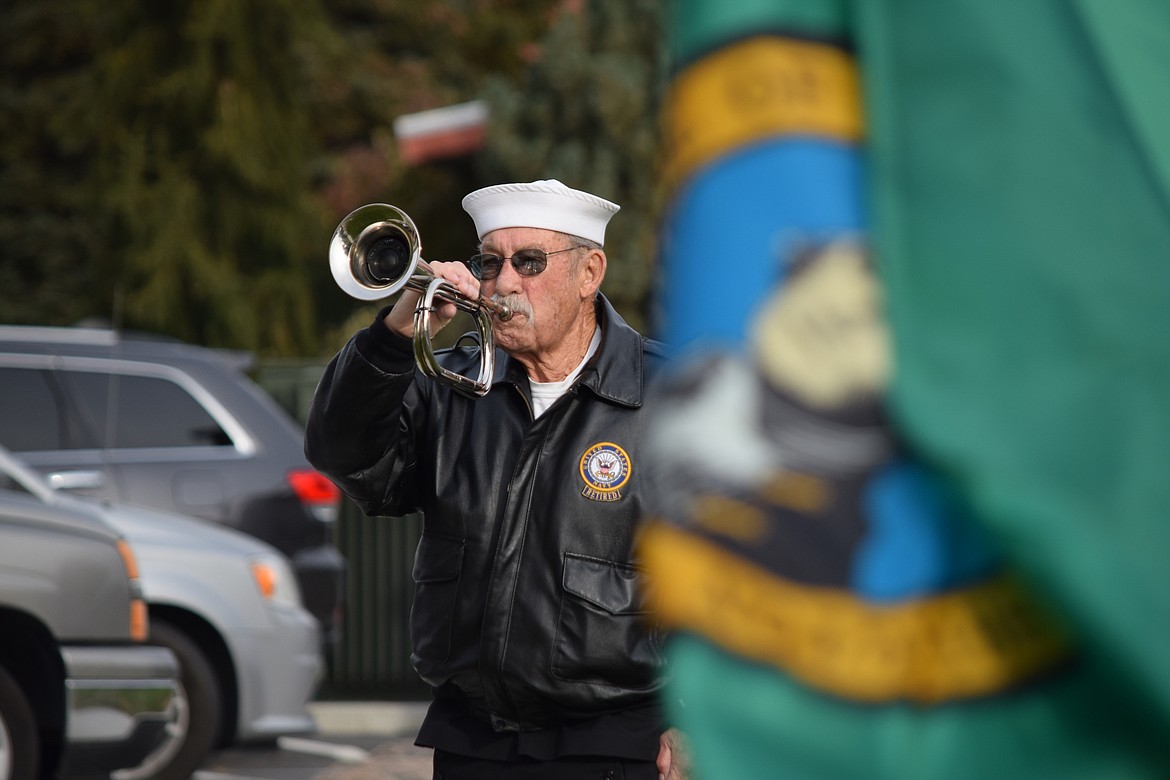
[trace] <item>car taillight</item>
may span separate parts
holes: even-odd
[[[307,469],[289,472],[288,481],[294,492],[305,507],[322,522],[330,523],[336,520],[341,496],[340,491],[328,478],[316,471]]]

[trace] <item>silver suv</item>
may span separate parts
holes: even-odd
[[[344,560],[333,542],[333,527],[341,497],[334,485],[310,467],[303,455],[303,432],[289,415],[244,374],[250,356],[208,349],[164,338],[131,335],[103,329],[0,326],[0,442],[59,489],[134,505],[162,509],[225,524],[267,542],[291,559],[305,606],[320,623],[326,648],[337,640],[343,608]]]
[[[169,649],[144,645],[149,627],[133,550],[114,530],[87,514],[46,504],[0,480],[0,779],[33,780],[38,777],[95,777],[139,764],[179,726],[179,714],[184,708],[177,658]]]
[[[0,447],[0,523],[15,505],[25,514],[66,514],[121,533],[137,560],[141,595],[150,614],[147,642],[167,648],[177,660],[182,706],[175,707],[177,717],[166,729],[167,738],[138,765],[112,774],[114,780],[187,780],[215,746],[272,740],[282,736],[312,733],[316,727],[306,707],[316,687],[323,667],[317,622],[302,608],[295,580],[286,558],[269,545],[231,529],[169,513],[64,495],[53,490]],[[93,612],[95,607],[75,596],[62,606]],[[0,727],[0,780],[10,780],[3,770],[4,738]],[[18,546],[12,552],[17,558],[29,558],[31,550]],[[0,569],[0,591],[6,580]]]

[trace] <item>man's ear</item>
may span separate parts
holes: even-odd
[[[582,261],[581,296],[583,300],[592,299],[598,291],[604,278],[607,267],[607,258],[603,250],[590,250],[589,255]]]

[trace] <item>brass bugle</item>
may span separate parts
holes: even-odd
[[[402,210],[389,204],[375,203],[358,207],[343,219],[333,234],[329,254],[330,267],[337,285],[351,297],[367,301],[387,298],[405,289],[421,292],[422,296],[414,312],[413,348],[417,364],[424,374],[467,395],[478,397],[485,395],[490,389],[494,372],[494,340],[492,334],[492,316],[506,322],[513,314],[507,306],[491,300],[466,296],[450,283],[436,276],[428,263],[421,258],[421,240],[413,220]],[[430,318],[437,305],[452,304],[475,318],[480,339],[480,369],[476,380],[449,370],[438,364],[431,339]]]

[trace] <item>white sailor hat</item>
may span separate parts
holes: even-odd
[[[542,180],[529,183],[515,183],[494,185],[471,192],[462,201],[463,207],[474,221],[479,239],[497,229],[511,227],[527,227],[558,231],[603,244],[607,223],[620,207],[612,202],[588,193],[570,188],[556,180]]]

